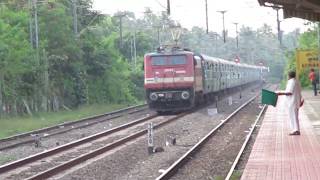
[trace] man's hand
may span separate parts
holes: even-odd
[[[278,92],[276,93],[279,97],[280,95],[284,95],[289,96],[293,94],[289,92],[288,92]]]
[[[300,103],[300,107],[302,107],[304,103],[304,99],[302,99],[302,101]]]

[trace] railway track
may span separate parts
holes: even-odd
[[[39,139],[47,138],[55,135],[62,134],[68,132],[72,130],[84,128],[113,119],[118,118],[127,114],[132,114],[140,112],[147,109],[146,103],[142,105],[133,106],[103,114],[93,116],[74,121],[59,124],[54,126],[48,127],[41,129],[20,134],[9,137],[8,138],[0,139],[0,151],[2,151],[18,147],[19,146],[27,144],[34,143]]]
[[[214,128],[204,137],[188,151],[176,161],[159,176],[155,179],[158,180],[166,180],[171,178],[174,176],[187,165],[190,161],[194,161],[197,157],[195,157],[200,151],[200,150],[205,148],[207,143],[214,138],[216,134],[223,129],[224,126],[242,110],[251,103],[259,96],[257,95],[256,95],[250,99],[231,114],[228,117],[221,121],[221,123]],[[265,106],[260,113],[259,118],[265,110]],[[198,171],[203,170],[205,169],[198,169]],[[194,169],[200,168],[198,167],[194,167]],[[191,176],[189,177],[189,173],[188,175],[189,179]],[[202,162],[205,163],[209,163],[207,162]],[[178,179],[182,179],[180,178],[175,178]],[[235,158],[238,159],[239,157]],[[236,162],[233,163],[236,164]]]
[[[255,121],[255,122],[245,140],[245,141],[242,146],[240,150],[231,167],[225,179],[226,180],[230,180],[231,177],[238,163],[248,144],[250,139],[251,139],[253,133],[258,122],[260,121],[263,114],[267,108],[267,107],[268,106],[264,105],[257,118]]]
[[[80,140],[57,147],[48,151],[31,156],[2,166],[0,166],[0,179],[8,177],[12,179],[42,179],[59,174],[62,175],[62,171],[69,169],[76,165],[89,160],[88,163],[92,162],[92,159],[100,155],[104,156],[110,154],[107,152],[114,152],[113,149],[117,149],[127,143],[143,135],[147,132],[145,123],[142,127],[143,122],[139,123],[133,124],[128,127],[123,126],[121,132],[115,128],[101,133],[97,136],[95,135]],[[174,120],[186,115],[186,113],[175,116],[165,117],[159,116],[166,119],[161,119],[161,121],[156,123],[155,128],[156,129],[173,121]],[[94,146],[93,149],[85,149],[76,150],[84,146]],[[139,126],[144,128],[134,130],[135,132],[131,133],[132,129]],[[153,121],[156,116],[155,116],[147,120]],[[100,139],[104,139],[109,136],[109,140],[105,141]],[[127,129],[131,127],[131,131]],[[124,135],[132,134],[128,136],[124,136]],[[101,141],[101,144],[96,142]],[[123,135],[116,135],[117,133]]]
[[[8,164],[0,166],[0,178],[27,179],[42,179],[47,178],[73,167],[78,164],[119,147],[147,133],[146,126],[147,121],[154,121],[154,129],[157,129],[188,114],[189,113],[181,113],[181,114],[170,116],[158,116],[156,115],[141,119],[135,121],[107,131],[58,147],[45,152],[34,155]],[[42,162],[47,162],[45,166]],[[123,136],[123,135],[131,134],[127,136]],[[129,131],[135,131],[132,133]],[[34,165],[38,163],[38,166]],[[20,172],[16,174],[15,172]]]

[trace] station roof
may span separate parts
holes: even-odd
[[[297,17],[299,18],[306,19],[312,21],[320,21],[320,0],[258,0],[259,4],[262,6],[281,8],[283,9],[284,17],[285,18]]]

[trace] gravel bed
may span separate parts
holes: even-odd
[[[249,129],[254,122],[261,109],[258,104],[258,100],[256,100],[247,106],[226,123],[223,128],[218,131],[192,158],[192,160],[189,160],[187,164],[179,170],[177,174],[170,179],[176,180],[213,179],[224,179],[226,176],[246,137],[249,131]]]
[[[148,122],[154,122],[152,123],[157,124],[174,116],[168,116],[164,117],[160,116],[149,121],[129,128],[118,132],[108,136],[82,145],[64,152],[62,152],[48,158],[44,158],[38,161],[32,163],[25,167],[6,173],[7,174],[0,175],[0,179],[24,179],[36,174],[44,171],[65,162],[80,156],[86,153],[100,148],[115,141],[125,137],[129,135],[145,129]]]
[[[255,141],[259,132],[261,126],[264,118],[264,115],[262,115],[260,120],[257,124],[248,143],[234,171],[233,176],[233,177],[237,177],[237,179],[241,179],[240,178],[244,170],[248,160],[253,147]]]
[[[60,175],[52,178],[53,179],[66,179],[70,180],[81,179],[98,179],[109,180],[138,179],[153,179],[160,175],[159,170],[167,168],[194,145],[214,127],[224,119],[232,112],[256,93],[249,89],[242,92],[242,99],[239,99],[239,93],[235,93],[233,96],[233,105],[229,106],[227,98],[219,102],[219,114],[212,116],[208,116],[208,109],[204,108],[186,116],[163,127],[155,131],[155,147],[163,147],[165,152],[156,153],[152,155],[148,155],[147,149],[146,136],[140,138],[124,147],[120,148],[112,154],[102,155],[89,162],[84,162],[82,165],[67,171],[64,176]],[[166,141],[169,136],[176,138],[176,145],[172,145],[166,146]],[[210,108],[214,107],[214,105],[209,107]]]
[[[132,121],[145,116],[156,113],[149,110],[144,110],[137,113],[129,114],[113,119],[90,126],[83,128],[77,129],[73,129],[69,131],[62,134],[53,135],[46,138],[42,138],[40,147],[35,147],[35,144],[33,143],[22,145],[18,147],[6,150],[0,151],[0,165],[6,164],[15,160],[27,157],[34,154],[42,152],[51,148],[71,142],[91,135],[113,128]]]
[[[99,117],[97,117],[85,118],[73,121],[61,123],[56,125],[42,128],[42,129],[31,131],[13,136],[8,137],[8,139],[4,138],[5,139],[0,139],[0,151],[4,151],[1,149],[9,146],[18,144],[22,142],[30,141],[34,141],[35,140],[34,135],[38,135],[43,138],[47,138],[56,134],[61,134],[73,129],[81,128],[85,128],[86,127],[91,126],[95,123],[97,123],[110,120],[128,114],[140,113],[139,112],[148,110],[147,106],[142,108],[138,109],[132,109],[122,112],[115,113],[113,114],[109,114],[99,115]]]
[[[235,169],[232,176],[233,177],[237,179],[240,179],[247,163],[252,150],[254,144],[256,139],[259,132],[264,119],[265,114],[263,114],[257,124],[252,134],[250,139],[249,140],[247,145],[241,156],[237,165],[235,168]],[[272,87],[268,89],[277,89],[278,86],[276,85],[272,85]],[[266,113],[267,109],[267,107],[265,111]]]

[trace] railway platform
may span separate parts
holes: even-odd
[[[255,142],[241,179],[244,180],[262,180],[266,179],[275,180],[320,180],[320,96],[313,96],[312,91],[303,91],[303,96],[305,100],[305,104],[300,110],[299,114],[301,134],[300,136],[289,136],[290,131],[289,120],[285,108],[285,97],[283,96],[279,97],[277,107],[269,106],[265,115]]]

